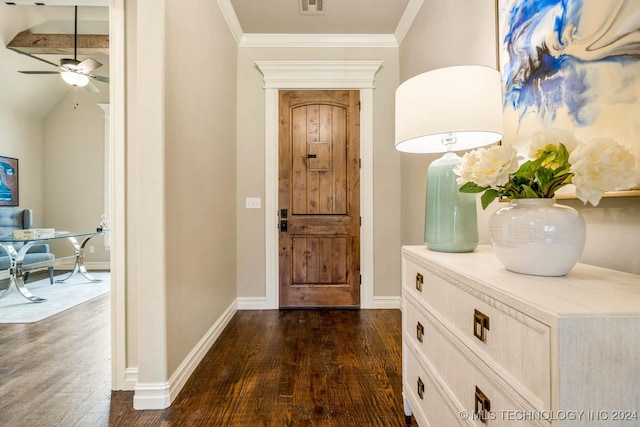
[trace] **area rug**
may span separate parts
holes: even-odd
[[[110,272],[91,272],[92,276],[103,281],[99,282],[91,282],[79,273],[74,275],[67,282],[50,284],[48,278],[28,283],[27,288],[36,296],[47,299],[47,301],[40,303],[33,303],[24,298],[14,286],[7,295],[0,299],[0,323],[31,323],[36,322],[102,295],[110,292]],[[55,277],[55,280],[65,277],[66,273]]]

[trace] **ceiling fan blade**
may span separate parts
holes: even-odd
[[[93,78],[99,81],[106,83],[110,83],[109,78],[104,76],[96,75],[90,75],[87,77]]]
[[[48,64],[53,66],[57,68],[59,67],[59,65],[49,61],[36,56],[30,54],[11,47],[6,47],[9,49],[19,54],[21,54],[32,58]]]
[[[18,71],[19,73],[28,74],[60,74],[59,72],[51,71]]]
[[[84,74],[88,74],[95,69],[103,65],[99,62],[91,58],[90,58],[81,62],[76,66],[76,70],[81,73]]]
[[[90,82],[85,86],[84,87],[87,92],[94,93],[98,93],[100,92],[98,88]]]

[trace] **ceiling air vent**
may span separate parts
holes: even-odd
[[[300,4],[300,14],[305,15],[319,15],[324,14],[323,4],[324,0],[299,0]]]

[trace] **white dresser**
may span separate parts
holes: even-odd
[[[518,274],[505,270],[488,247],[480,247],[470,254],[433,252],[420,245],[402,248],[403,374],[403,389],[406,411],[411,411],[420,427],[487,426],[559,426],[576,427],[599,426],[640,427],[640,276],[579,264],[565,277],[541,277]]]

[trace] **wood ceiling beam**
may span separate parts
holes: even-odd
[[[25,31],[20,33],[13,38],[6,47],[16,49],[31,54],[54,54],[73,55],[74,51],[74,38],[73,34],[36,34]],[[109,35],[97,35],[79,34],[77,37],[77,55],[108,55],[109,51]]]

